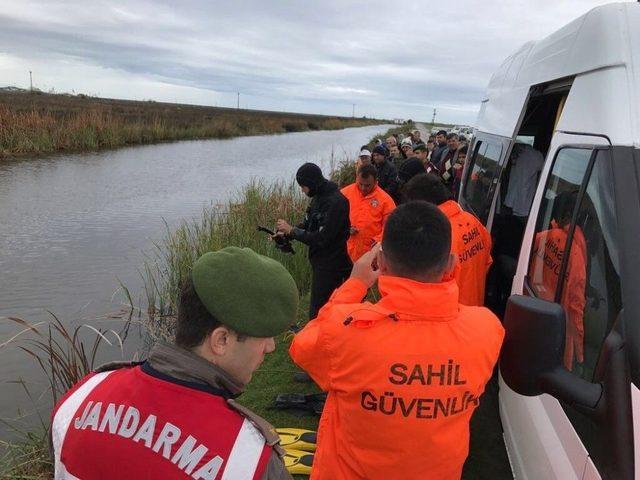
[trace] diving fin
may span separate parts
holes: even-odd
[[[273,406],[278,409],[290,409],[294,411],[305,412],[311,412],[317,415],[321,415],[327,395],[326,393],[313,394],[291,393],[277,395]]]
[[[300,450],[285,450],[285,454],[283,460],[286,468],[289,473],[293,475],[310,475],[311,473],[312,466],[314,455],[313,453]]]
[[[297,450],[310,451],[312,452],[316,450],[317,437],[317,433],[314,431],[296,428],[276,428],[276,432],[280,438],[280,445],[287,450],[292,449]]]

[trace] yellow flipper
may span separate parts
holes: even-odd
[[[284,458],[283,459],[288,472],[293,475],[310,475],[311,472],[314,454],[312,452],[290,449],[286,449]]]
[[[280,437],[280,445],[286,449],[290,449],[308,451],[315,451],[316,449],[317,435],[315,431],[295,428],[276,428],[276,432]]]

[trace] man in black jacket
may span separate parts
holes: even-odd
[[[341,285],[350,275],[352,264],[347,252],[347,241],[350,235],[349,202],[340,192],[336,184],[325,179],[320,168],[312,163],[306,163],[299,168],[295,179],[305,194],[312,199],[302,222],[294,228],[284,220],[280,218],[277,223],[278,232],[309,246],[309,259],[312,269],[312,279],[309,318],[315,318],[319,310],[327,301],[335,289]]]
[[[387,156],[388,152],[383,146],[374,147],[372,154],[373,163],[378,173],[378,185],[388,194],[394,199],[398,191],[398,173],[396,167]]]
[[[443,155],[447,147],[447,132],[444,130],[439,130],[436,136],[436,140],[437,144],[433,151],[431,155],[431,161],[435,166],[439,168],[441,164]]]

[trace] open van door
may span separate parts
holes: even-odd
[[[623,214],[635,216],[636,230],[639,216],[637,174],[621,176],[618,164],[614,167],[615,150],[604,136],[563,132],[555,132],[525,231],[510,298],[504,318],[506,333],[500,368],[500,410],[506,442],[516,478],[575,479],[590,480],[604,478],[627,480],[634,478],[634,443],[628,345],[625,339],[625,322],[634,322],[624,310],[622,282],[627,256],[636,253],[620,247],[626,232],[620,229]],[[622,190],[633,197],[631,202],[621,200]],[[623,168],[634,168],[632,162]]]

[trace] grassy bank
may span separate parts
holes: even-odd
[[[209,107],[152,102],[129,101],[57,94],[33,93],[22,91],[0,91],[0,158],[4,157],[62,152],[87,151],[131,145],[190,139],[225,138],[249,135],[270,134],[316,130],[332,130],[376,124],[381,122],[369,119]]]

